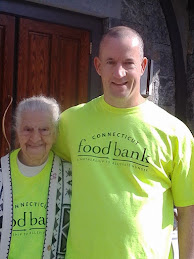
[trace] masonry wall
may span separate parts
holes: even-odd
[[[188,82],[187,80],[188,86],[188,93],[187,112],[187,124],[192,131],[194,135],[194,11],[191,12],[189,12],[189,32],[188,45],[187,64],[187,76]]]
[[[115,1],[109,0],[100,0],[96,1],[86,0],[81,1],[75,0],[70,1],[68,0],[41,0],[30,0],[34,2],[76,12],[90,15],[102,18],[102,22],[104,27],[104,31],[111,27],[118,25],[127,25],[139,31],[143,37],[145,44],[145,55],[154,61],[153,89],[152,94],[149,99],[174,115],[175,113],[175,75],[171,43],[169,37],[169,33],[164,15],[159,0],[119,0]],[[187,85],[184,86],[188,93],[187,106],[187,123],[194,133],[194,91],[193,87],[194,79],[194,54],[192,46],[194,35],[193,17],[190,13],[190,24],[189,21],[189,13],[187,9],[188,0],[171,0],[175,13],[180,33],[183,51],[185,71],[187,72]]]
[[[120,18],[121,6],[121,0],[99,0],[97,1],[91,0],[44,0],[27,0],[25,1],[37,3],[58,8],[75,12],[104,18],[105,17],[111,17]]]
[[[148,1],[144,0],[135,1],[137,0],[123,0],[122,3],[121,16],[121,20],[119,21],[116,19],[110,19],[110,27],[120,24],[129,26],[137,30],[143,37],[145,44],[145,56],[154,61],[154,67],[153,88],[152,95],[148,98],[168,111],[173,114],[175,113],[175,88],[174,73],[173,60],[170,41],[165,19],[159,1],[151,0]]]

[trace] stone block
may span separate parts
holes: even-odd
[[[153,44],[153,47],[152,52],[153,58],[152,58],[155,62],[154,68],[154,72],[157,68],[157,70],[160,70],[160,76],[171,77],[175,76],[174,75],[174,66],[172,53],[171,46],[160,44]]]
[[[142,24],[143,24],[144,19],[144,15],[142,5],[142,1],[128,0],[124,0],[122,1],[121,10],[121,19],[123,20],[132,21],[133,23]]]
[[[194,54],[190,55],[187,55],[187,75],[188,79],[194,79]]]
[[[105,18],[106,17],[111,17],[120,18],[121,10],[121,2],[120,0],[116,1],[108,0],[100,0],[96,1],[92,0],[81,0],[83,1],[74,0],[68,1],[70,0],[25,0],[27,1],[37,3],[44,5],[55,7],[84,14]]]
[[[193,78],[189,80],[188,79],[187,85],[188,83],[187,88],[188,99],[187,102],[187,120],[190,121],[194,121],[194,89],[193,91],[194,85],[194,78]]]
[[[190,11],[189,14],[189,22],[190,30],[194,30],[194,12]]]
[[[165,18],[162,17],[156,14],[155,15],[149,16],[147,21],[147,25],[149,28],[148,34],[147,35],[148,39],[152,41],[154,43],[161,44],[170,45],[170,40]]]
[[[174,78],[172,77],[168,77],[160,76],[159,96],[159,99],[158,104],[164,106],[168,107],[169,106],[173,106],[173,105],[175,102],[175,85]]]

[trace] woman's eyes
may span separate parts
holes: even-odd
[[[31,128],[24,128],[24,131],[29,132],[33,131],[33,129]]]
[[[42,135],[46,135],[50,134],[50,129],[48,128],[41,128],[43,129],[39,129],[39,130]]]
[[[50,128],[44,127],[46,128],[39,128],[38,131],[41,135],[49,135],[50,133]],[[36,129],[28,127],[25,127],[22,132],[24,132],[22,133],[26,135],[34,133],[36,130]]]
[[[44,128],[39,130],[43,131],[48,131],[50,129],[46,128]]]

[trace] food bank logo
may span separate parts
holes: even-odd
[[[13,225],[14,231],[20,231],[22,228],[22,232],[23,231],[27,230],[26,227],[29,227],[30,230],[35,229],[45,229],[46,221],[47,220],[43,217],[35,217],[32,212],[24,212],[22,217],[17,219],[13,219]]]
[[[82,139],[79,144],[78,149],[78,156],[81,157],[94,157],[100,159],[106,159],[116,161],[134,163],[139,164],[137,165],[148,167],[150,155],[148,153],[147,155],[147,150],[148,149],[144,148],[140,151],[132,150],[126,149],[128,148],[123,148],[119,145],[117,141],[110,141],[104,146],[96,145],[92,145],[87,143],[86,139]]]

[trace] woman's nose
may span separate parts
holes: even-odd
[[[36,142],[40,140],[41,140],[41,135],[38,129],[37,130],[33,130],[32,134],[31,135],[31,141],[32,139],[35,143],[36,140]]]

